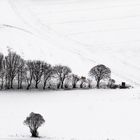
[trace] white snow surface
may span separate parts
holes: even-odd
[[[140,115],[139,111],[140,103],[140,93],[138,89],[124,90],[100,90],[92,89],[94,90],[89,90],[57,91],[56,92],[50,91],[45,91],[43,92],[39,91],[27,92],[23,93],[23,91],[1,92],[0,97],[0,139],[9,140],[27,140],[31,139],[29,130],[27,126],[23,125],[23,122],[30,112],[34,112],[42,114],[46,122],[43,126],[39,128],[39,132],[42,140],[140,140]]]
[[[18,53],[25,59],[40,59],[52,64],[61,64],[70,66],[72,68],[73,72],[79,75],[87,76],[89,69],[97,64],[104,64],[111,68],[112,72],[112,78],[129,83],[136,87],[140,85],[140,54],[139,56],[140,48],[140,0],[80,0],[0,0],[0,52],[7,53],[7,48],[11,48]],[[7,92],[0,92],[0,139],[9,140],[27,140],[31,139],[28,128],[23,125],[23,121],[30,112],[36,112],[42,114],[46,121],[46,123],[39,129],[40,135],[42,140],[140,140],[140,115],[139,111],[140,103],[140,92],[139,88],[128,90],[83,90],[63,91],[25,92],[25,93],[17,91]]]
[[[6,53],[8,47],[12,48],[20,54],[26,59],[38,59],[45,60],[49,63],[53,64],[61,64],[70,66],[75,74],[87,76],[89,69],[97,64],[104,64],[111,68],[113,78],[119,81],[125,81],[135,86],[140,86],[140,54],[139,56],[140,48],[140,4],[139,0],[98,0],[100,1],[94,0],[0,0],[0,48],[2,52]]]

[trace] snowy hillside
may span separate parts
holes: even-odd
[[[123,80],[134,85],[140,85],[140,77],[139,73],[140,69],[140,38],[139,40],[140,32],[140,2],[137,0],[113,0],[115,1],[109,0],[105,1],[101,0],[98,1],[94,0],[27,0],[1,0],[0,3],[0,49],[4,52],[6,52],[7,46],[11,47],[27,59],[41,59],[46,60],[52,64],[62,64],[70,66],[75,73],[87,76],[89,69],[96,64],[103,63],[112,69],[113,77],[119,80]],[[4,12],[6,16],[2,16]]]

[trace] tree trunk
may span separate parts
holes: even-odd
[[[45,90],[46,86],[46,80],[44,81],[43,90]]]
[[[100,83],[99,85],[100,81],[101,80],[97,80],[97,87],[99,90],[100,87]]]
[[[73,88],[76,88],[76,83],[74,81]]]
[[[57,89],[61,88],[60,87],[60,81],[57,86]]]
[[[61,87],[59,88],[63,89],[65,77],[63,78],[61,78],[60,84],[61,82]]]
[[[22,82],[23,78],[22,69],[20,75],[20,79],[19,88],[22,89],[23,87],[22,86]]]
[[[11,84],[10,88],[13,89],[13,78],[11,78]]]
[[[38,82],[36,80],[35,88],[38,89]]]
[[[19,75],[19,71],[18,73],[18,90],[20,87],[19,85],[20,81],[19,79],[20,79]]]
[[[5,87],[7,90],[7,76],[5,76]]]
[[[60,89],[64,86],[62,86],[63,82],[62,84],[62,79],[60,79],[59,86],[58,88]]]
[[[32,83],[32,76],[30,80],[28,81],[30,82],[26,82],[28,83],[26,90],[27,89],[28,91]]]
[[[10,78],[8,76],[7,81],[7,89],[10,89]]]
[[[91,84],[89,82],[88,87],[91,88]]]
[[[28,84],[26,89],[29,90],[29,89],[31,85],[31,83]]]
[[[30,130],[32,135],[32,137],[38,137],[38,133],[37,130]]]
[[[3,76],[2,78],[1,89],[3,89],[4,81]]]
[[[61,89],[63,89],[64,82],[63,78],[61,84]]]
[[[19,88],[22,89],[23,88],[22,85],[22,81],[21,79]]]
[[[80,88],[82,88],[82,82],[80,85]]]
[[[29,90],[30,86],[32,85],[30,84],[29,83],[26,89]]]

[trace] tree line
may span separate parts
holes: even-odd
[[[28,90],[32,88],[37,88],[35,89],[41,88],[45,90],[46,89],[63,89],[84,88],[92,88],[93,86],[93,80],[87,78],[82,76],[81,77],[75,74],[73,74],[71,69],[67,66],[57,65],[53,66],[44,61],[38,60],[25,60],[19,55],[15,52],[8,50],[8,53],[5,57],[1,52],[0,55],[0,89],[2,90],[7,89],[11,89],[15,88],[20,89],[24,89],[26,88]],[[89,75],[96,81],[96,87],[100,89],[100,81],[103,80],[108,79],[108,84],[110,81],[110,85],[115,82],[110,78],[111,74],[111,70],[107,67],[104,65],[98,65],[94,67],[89,71]]]

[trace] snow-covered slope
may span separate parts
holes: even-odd
[[[0,0],[0,22],[1,26],[0,31],[0,47],[4,53],[7,46],[11,47],[27,59],[35,59],[37,58],[46,60],[50,63],[55,64],[62,64],[70,66],[74,72],[78,74],[87,75],[90,68],[96,64],[103,63],[112,69],[113,76],[119,80],[124,80],[135,85],[140,85],[140,77],[139,73],[140,69],[140,38],[139,40],[140,32],[140,2],[137,0],[113,0],[115,1],[109,0],[105,1],[101,0],[98,1],[94,0],[55,0]]]

